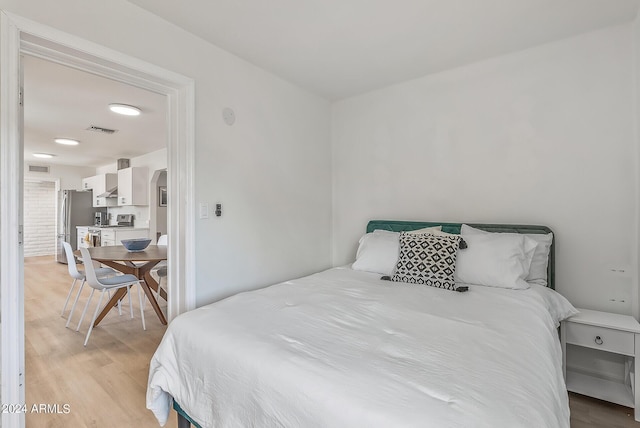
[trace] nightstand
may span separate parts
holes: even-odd
[[[634,384],[636,389],[640,383],[640,323],[630,316],[609,313],[583,309],[578,309],[580,313],[562,322],[561,329],[561,339],[563,355],[563,370],[568,390],[577,393],[600,399],[636,409],[640,409],[640,394],[634,394],[630,388],[623,384],[571,371],[566,369],[567,344],[596,349],[626,356],[634,359]],[[636,411],[635,416],[636,421],[640,421],[640,411]]]

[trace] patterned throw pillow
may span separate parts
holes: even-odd
[[[399,239],[400,245],[399,258],[396,267],[395,273],[391,279],[392,281],[427,285],[451,290],[455,289],[454,276],[457,252],[461,239],[459,235],[445,236],[438,236],[430,234],[417,235],[402,232]]]

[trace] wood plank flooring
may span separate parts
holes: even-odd
[[[640,428],[640,422],[634,421],[634,410],[629,408],[573,393],[569,393],[571,413],[571,428]]]
[[[75,325],[80,317],[82,306],[89,294],[88,289],[84,291],[74,315],[74,328],[64,329],[66,319],[59,316],[71,282],[65,265],[56,263],[51,256],[25,258],[26,403],[30,407],[34,404],[58,404],[62,412],[64,404],[69,404],[69,414],[26,413],[27,428],[82,427],[98,428],[115,426],[141,428],[158,426],[154,416],[144,407],[149,361],[166,330],[148,305],[145,312],[147,331],[142,330],[137,301],[137,291],[134,291],[134,319],[129,319],[128,310],[121,317],[114,309],[93,332],[86,349],[82,345],[88,326],[88,318],[84,322],[79,332],[75,332]],[[571,428],[640,428],[640,424],[634,421],[632,409],[570,393]],[[175,412],[172,411],[167,427],[177,427]],[[92,304],[98,301],[95,295]],[[128,309],[127,303],[122,309]]]
[[[114,308],[92,333],[87,348],[82,345],[97,297],[96,292],[79,332],[74,331],[91,288],[85,287],[75,312],[70,328],[65,328],[66,319],[71,306],[70,302],[63,319],[60,313],[71,283],[66,266],[55,262],[52,256],[25,258],[25,345],[26,367],[26,403],[29,411],[33,404],[58,405],[60,413],[26,413],[26,426],[30,428],[51,427],[159,427],[155,418],[145,405],[145,399],[149,362],[165,331],[148,302],[145,312],[147,331],[142,330],[137,294],[133,289],[134,319],[130,318],[126,298],[121,317]],[[175,412],[172,412],[167,427],[177,427]],[[69,406],[69,413],[64,413],[64,404]]]

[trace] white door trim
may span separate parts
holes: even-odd
[[[20,78],[21,74],[20,65],[19,30],[9,17],[3,14],[0,17],[0,204],[0,342],[1,377],[0,402],[13,412],[2,413],[1,425],[6,428],[24,427],[24,415],[19,408],[25,401],[24,389],[24,344],[23,249],[19,231],[22,227],[22,176],[23,166],[21,109],[19,104]]]
[[[166,95],[168,104],[168,119],[169,123],[167,147],[168,162],[169,230],[169,287],[168,320],[195,307],[194,138],[195,91],[194,80],[138,59],[4,11],[0,11],[0,181],[2,188],[0,195],[0,295],[1,347],[0,351],[2,383],[0,397],[3,404],[24,404],[24,340],[23,251],[18,231],[22,224],[22,189],[23,159],[21,134],[22,126],[19,104],[20,76],[20,53],[26,53]],[[3,428],[24,427],[24,415],[17,413],[2,413]]]

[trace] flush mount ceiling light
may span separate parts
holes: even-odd
[[[55,138],[54,141],[59,144],[65,145],[74,146],[79,144],[79,141],[77,140],[65,138]]]
[[[109,108],[112,112],[123,115],[132,116],[137,116],[141,114],[141,110],[137,107],[129,105],[123,104],[113,103],[109,104]]]
[[[54,157],[56,155],[44,153],[34,153],[33,156],[38,158],[42,158],[46,159]]]

